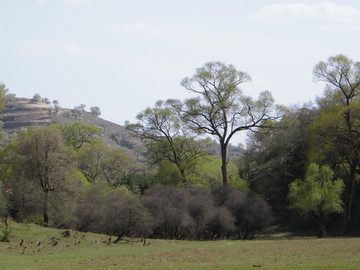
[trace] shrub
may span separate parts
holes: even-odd
[[[150,215],[140,202],[139,198],[131,193],[124,187],[113,189],[101,190],[94,188],[80,201],[75,209],[74,214],[76,218],[75,228],[82,231],[90,231],[100,233],[104,233],[117,236],[116,243],[122,236],[139,237],[146,237],[152,233],[152,218]]]
[[[120,189],[118,189],[110,193],[105,199],[105,203],[103,207],[102,219],[101,226],[105,233],[117,236],[116,242],[124,236],[137,237],[146,237],[152,233],[152,219],[150,215],[140,202],[137,197]]]
[[[2,229],[0,236],[0,242],[10,242],[10,240],[12,233],[12,229],[8,227],[6,227]]]
[[[141,200],[143,204],[153,216],[155,221],[155,225],[153,237],[159,238],[192,239],[202,240],[209,239],[218,239],[228,237],[231,233],[235,231],[234,219],[229,211],[222,207],[217,207],[210,192],[200,188],[179,188],[157,185],[147,191]]]
[[[187,237],[189,228],[193,225],[192,219],[184,208],[184,203],[187,196],[185,189],[178,189],[174,187],[168,187],[161,185],[157,185],[148,190],[142,198],[142,203],[145,207],[150,212],[154,219],[154,227],[153,237],[169,239],[170,238],[183,239]]]
[[[250,239],[254,237],[256,231],[260,231],[264,229],[272,223],[272,217],[271,210],[268,204],[261,198],[251,193],[232,189],[228,187],[221,187],[213,192],[215,199],[219,206],[223,206],[230,211],[232,215],[235,219],[236,234],[236,238],[241,239]]]

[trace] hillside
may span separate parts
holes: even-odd
[[[34,103],[30,98],[16,98],[9,102],[5,110],[0,111],[1,117],[0,121],[3,121],[3,130],[7,133],[15,133],[30,126],[39,125],[48,125],[53,123],[70,124],[76,121],[80,121],[92,125],[99,127],[103,133],[103,139],[109,147],[118,147],[122,149],[137,161],[142,162],[145,160],[145,150],[143,141],[126,131],[124,126],[108,121],[84,111],[76,111],[72,109],[60,108],[56,112],[53,106],[42,102]],[[242,148],[237,146],[229,145],[228,152],[229,159],[237,161],[236,160],[241,156]],[[212,154],[220,155],[220,149],[216,143],[207,150]]]
[[[0,111],[3,123],[3,128],[6,133],[15,133],[30,126],[39,125],[48,125],[53,123],[70,124],[76,121],[81,121],[85,123],[99,127],[102,131],[103,135],[103,139],[109,147],[120,147],[138,161],[143,159],[139,153],[143,153],[143,142],[139,139],[133,136],[126,131],[124,127],[91,114],[85,111],[76,111],[69,109],[59,108],[59,110],[55,111],[54,107],[48,104],[41,102],[34,103],[31,99],[25,98],[16,98],[10,102],[9,102],[5,110]]]

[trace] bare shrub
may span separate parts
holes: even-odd
[[[185,239],[189,233],[188,231],[193,224],[193,220],[186,210],[184,206],[188,193],[183,189],[178,189],[174,187],[169,187],[160,185],[156,185],[148,190],[142,198],[142,203],[149,211],[154,218],[155,226],[153,236],[160,238],[170,239],[174,238],[179,239]]]
[[[109,190],[96,192],[96,189],[91,190],[78,204],[74,212],[77,219],[75,224],[75,228],[82,231],[90,231],[100,233],[104,233],[117,236],[116,242],[124,236],[145,237],[152,233],[152,218],[145,208],[141,205],[139,198],[123,188]]]
[[[232,189],[227,187],[222,187],[214,192],[217,202],[227,208],[232,214],[235,219],[236,233],[236,238],[241,239],[252,239],[255,235],[256,231],[260,231],[269,226],[272,220],[271,210],[268,204],[262,199],[254,194]]]
[[[228,237],[231,233],[235,231],[234,219],[229,211],[222,207],[217,207],[214,202],[212,195],[209,191],[199,188],[179,188],[157,185],[147,191],[142,199],[143,205],[148,209],[155,219],[155,225],[153,237],[161,238],[190,239],[204,240],[207,239],[218,239]]]
[[[137,197],[121,189],[119,189],[110,193],[105,199],[105,203],[103,206],[102,221],[101,226],[105,233],[118,236],[115,242],[120,240],[122,236],[141,237],[146,237],[152,233],[152,219],[150,215],[142,205]]]

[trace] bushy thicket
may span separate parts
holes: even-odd
[[[161,185],[156,185],[146,191],[142,197],[130,191],[124,186],[114,188],[103,183],[90,185],[87,189],[72,200],[58,200],[51,203],[52,207],[49,213],[54,227],[71,228],[81,231],[88,231],[116,236],[115,242],[125,236],[130,237],[145,237],[167,239],[192,239],[196,240],[219,239],[251,239],[258,232],[270,225],[272,219],[270,209],[266,202],[255,195],[230,188],[221,187],[211,192],[205,189],[197,187],[185,188],[179,188]],[[14,197],[8,207],[9,213],[19,221],[42,222],[40,208],[36,202],[36,196],[23,196],[28,193],[22,195],[22,200]],[[5,214],[5,207],[3,203],[0,207],[1,214]]]
[[[145,192],[144,196],[139,197],[122,188],[113,189],[109,191],[102,192],[91,190],[79,201],[73,212],[75,219],[72,225],[75,229],[83,231],[90,231],[118,236],[118,241],[122,236],[161,238],[166,239],[194,239],[198,240],[231,238],[238,239],[248,239],[254,236],[256,231],[260,231],[270,224],[271,214],[268,205],[261,199],[246,193],[227,188],[220,188],[213,193],[200,188],[178,188],[160,185],[156,185]],[[226,192],[228,199],[219,199]]]
[[[90,231],[98,233],[103,233],[117,236],[117,242],[122,236],[139,237],[145,237],[150,235],[152,231],[152,218],[146,209],[141,204],[139,198],[127,190],[126,188],[108,189],[100,191],[96,188],[92,188],[80,200],[74,210],[73,214],[75,219],[72,225],[75,229],[82,231]]]
[[[153,237],[159,238],[196,239],[220,239],[224,238],[247,239],[253,237],[256,231],[260,231],[270,225],[272,219],[270,208],[265,201],[254,195],[227,187],[220,187],[212,192],[199,188],[185,188],[181,189],[167,186],[156,186],[146,192],[142,199],[142,203],[150,212],[154,218],[155,222],[155,226]]]

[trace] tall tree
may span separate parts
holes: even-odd
[[[290,184],[288,196],[292,207],[306,212],[310,212],[315,218],[318,228],[318,237],[326,237],[326,225],[325,227],[326,216],[331,213],[338,213],[343,211],[342,204],[341,195],[344,185],[343,181],[340,179],[333,180],[333,171],[327,166],[320,167],[312,162],[308,168],[306,175],[304,180],[298,179]]]
[[[314,76],[316,80],[326,82],[326,96],[331,97],[332,101],[336,101],[342,105],[350,105],[351,101],[355,98],[360,94],[360,62],[355,62],[344,55],[341,54],[328,58],[327,62],[321,61],[316,65],[313,71]]]
[[[143,138],[147,140],[147,145],[150,159],[155,163],[158,164],[162,161],[167,161],[175,164],[181,176],[181,181],[186,184],[188,175],[193,171],[199,158],[205,154],[205,148],[203,143],[199,141],[196,141],[192,134],[186,129],[177,109],[177,108],[181,107],[181,102],[177,100],[160,101],[162,100],[156,102],[155,107],[146,109],[141,113],[137,115],[138,123],[127,125],[127,129],[135,132]]]
[[[46,225],[49,221],[48,209],[49,201],[49,195],[58,192],[65,184],[67,175],[73,163],[70,158],[70,154],[67,147],[65,147],[62,138],[60,131],[52,126],[47,126],[43,127],[33,127],[19,136],[19,140],[15,149],[16,161],[21,166],[17,166],[23,178],[33,183],[42,191],[42,199],[41,197],[42,206],[43,220]]]
[[[332,161],[333,166],[341,167],[347,174],[344,178],[346,183],[345,194],[345,210],[343,226],[343,233],[347,233],[347,226],[350,221],[354,197],[354,191],[360,163],[360,127],[359,123],[360,117],[359,111],[360,107],[360,62],[356,62],[343,55],[339,54],[328,59],[327,62],[322,61],[317,64],[313,71],[315,80],[326,82],[325,97],[318,100],[324,109],[320,118],[313,126],[313,138],[322,133],[323,137],[313,141],[315,146],[323,145],[318,153],[322,153]]]
[[[222,166],[221,164],[223,185],[227,185],[228,181],[227,176],[227,149],[231,140],[236,133],[246,130],[254,130],[260,128],[266,127],[268,120],[273,120],[277,118],[273,113],[273,105],[274,101],[270,92],[268,91],[261,92],[258,99],[254,100],[250,97],[243,95],[239,87],[240,84],[250,81],[251,79],[247,73],[236,70],[234,66],[225,64],[221,62],[209,62],[201,68],[197,69],[194,75],[190,78],[185,78],[181,83],[186,89],[198,95],[198,97],[187,99],[183,108],[184,118],[190,128],[200,134],[208,134],[216,137],[219,142],[221,150]]]

